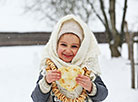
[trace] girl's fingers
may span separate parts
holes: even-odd
[[[48,72],[48,76],[52,76],[61,77],[61,72],[56,70],[53,70]]]
[[[49,71],[47,74],[47,77],[46,78],[48,82],[51,82],[59,80],[61,77],[61,72],[57,70],[51,70],[53,71]]]
[[[76,79],[76,82],[84,88],[84,89],[89,90],[91,87],[91,83],[90,79],[85,77],[86,78],[82,77],[84,78],[78,76]]]
[[[56,81],[60,79],[61,77],[52,76],[48,76],[47,78],[46,76],[47,81],[50,83],[54,81]]]
[[[79,76],[75,78],[77,79],[75,80],[79,80],[85,82],[90,81],[90,78],[86,76],[80,76],[82,77]]]
[[[82,83],[83,84],[88,83],[86,82],[88,81],[84,80],[77,78],[76,81],[78,83]]]
[[[86,84],[86,83],[79,81],[77,83],[84,88],[87,87]]]
[[[61,74],[61,72],[57,70],[52,70],[51,73],[55,73],[58,74],[56,73]]]
[[[52,79],[58,80],[62,77],[57,76],[52,76]]]
[[[53,77],[61,77],[61,75],[59,74],[51,73],[50,76]]]
[[[91,83],[88,82],[88,83],[81,81],[77,81],[77,83],[85,89],[89,91],[91,88]]]
[[[77,78],[80,78],[85,80],[90,79],[89,77],[82,75],[78,75]]]
[[[76,81],[79,82],[84,82],[84,84],[86,80],[84,80],[80,78],[76,78]]]
[[[61,77],[61,72],[57,70],[53,70],[51,73],[54,77],[56,75]]]

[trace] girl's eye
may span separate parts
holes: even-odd
[[[74,45],[73,44],[72,48],[78,48],[78,46]]]
[[[60,44],[63,46],[68,46],[65,44]]]

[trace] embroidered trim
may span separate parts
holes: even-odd
[[[56,82],[52,82],[52,90],[56,97],[63,102],[84,102],[85,98],[86,100],[87,94],[85,89],[83,89],[83,90],[81,94],[80,94],[78,98],[72,99],[67,97],[59,91],[58,86],[57,88]],[[46,69],[46,71],[51,70],[57,70],[57,68],[55,64],[49,59],[48,60],[47,58],[46,63],[48,66]],[[87,68],[85,67],[83,68],[84,72],[84,76],[85,75],[89,77],[91,72],[92,71],[87,70]]]

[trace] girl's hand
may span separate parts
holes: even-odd
[[[49,70],[45,78],[48,83],[51,83],[60,79],[61,77],[61,72],[57,70],[51,70],[50,72]]]
[[[86,90],[89,92],[93,91],[92,90],[92,83],[89,77],[82,75],[78,75],[76,78],[76,82],[80,85]]]

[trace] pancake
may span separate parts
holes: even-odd
[[[62,67],[57,70],[61,71],[61,79],[59,80],[59,84],[64,88],[69,91],[73,91],[78,85],[76,82],[76,78],[79,74],[82,75],[84,74],[84,70],[77,66],[71,66],[67,67]]]

